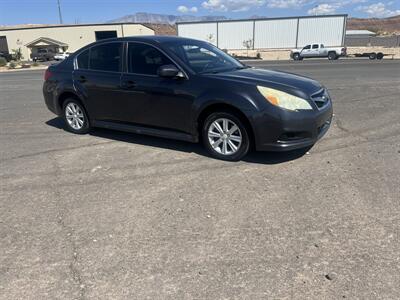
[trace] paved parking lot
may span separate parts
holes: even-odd
[[[400,291],[400,61],[339,60],[333,62],[316,60],[299,62],[252,63],[259,66],[299,73],[318,79],[329,88],[334,100],[335,120],[328,134],[306,154],[302,151],[282,154],[254,153],[241,162],[229,163],[208,158],[199,145],[97,129],[91,135],[79,136],[64,132],[61,121],[45,109],[41,93],[43,72],[31,71],[0,74],[0,299],[312,299],[397,299]]]

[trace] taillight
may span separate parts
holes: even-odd
[[[44,76],[44,80],[46,81],[53,75],[49,69],[46,69]]]

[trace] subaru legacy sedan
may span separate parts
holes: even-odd
[[[240,160],[252,147],[259,151],[285,151],[311,146],[327,132],[332,119],[332,103],[327,89],[315,80],[294,74],[248,67],[209,43],[188,38],[158,36],[144,36],[103,40],[89,45],[77,51],[59,64],[50,66],[45,73],[44,96],[48,109],[65,120],[66,129],[77,134],[88,133],[93,126],[192,142],[202,142],[211,155],[216,158],[231,161]]]

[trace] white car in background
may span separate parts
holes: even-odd
[[[70,54],[69,52],[62,52],[64,53],[59,53],[54,56],[54,59],[57,61],[63,60],[67,58]]]

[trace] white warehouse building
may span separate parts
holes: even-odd
[[[139,35],[154,35],[154,30],[141,24],[129,23],[114,23],[110,24],[85,24],[73,25],[31,26],[22,26],[7,28],[5,29],[0,27],[0,52],[11,53],[13,49],[21,49],[22,54],[24,59],[30,59],[30,54],[35,53],[40,49],[49,49],[55,53],[68,51],[69,52],[74,52],[84,46],[95,41],[107,38],[132,36]]]
[[[232,50],[256,49],[285,49],[301,47],[313,43],[321,43],[327,46],[344,46],[347,15],[325,15],[323,16],[310,16],[279,18],[251,19],[241,20],[232,20],[201,22],[192,22],[178,23],[177,26],[179,36],[203,40],[207,41],[222,49]]]

